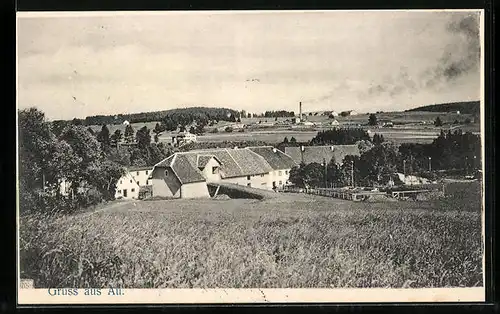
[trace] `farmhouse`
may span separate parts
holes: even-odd
[[[172,145],[177,146],[183,145],[192,142],[197,142],[197,136],[194,134],[189,133],[191,132],[180,132],[176,135],[172,136]]]
[[[143,187],[151,186],[151,181],[149,177],[152,171],[152,167],[132,167],[127,170],[126,174],[119,179],[117,183],[116,188],[115,198],[120,199],[138,199],[140,190]]]
[[[263,189],[271,189],[288,184],[289,170],[296,165],[292,158],[284,153],[270,146],[258,147],[213,149],[184,152],[177,152],[155,165],[151,176],[153,196],[177,198],[206,198],[210,197],[208,190],[207,183],[216,182],[225,182]]]
[[[302,164],[300,163],[308,164],[316,162],[320,164],[325,161],[328,163],[334,157],[337,164],[342,164],[344,158],[348,155],[352,155],[359,156],[360,152],[357,145],[333,145],[329,146],[312,146],[290,147],[285,147],[285,154],[289,155],[293,159],[296,164]]]
[[[340,125],[339,121],[335,119],[336,120],[334,120],[329,124],[332,126],[339,126]]]

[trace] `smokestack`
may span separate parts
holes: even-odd
[[[299,117],[302,122],[302,104],[303,103],[299,102]]]

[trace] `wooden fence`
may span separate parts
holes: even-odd
[[[432,192],[429,190],[415,190],[395,191],[389,192],[371,191],[367,191],[359,189],[351,189],[353,190],[346,189],[324,188],[306,188],[288,187],[284,187],[278,190],[280,192],[303,193],[314,195],[318,195],[322,196],[342,199],[354,201],[361,201],[365,200],[371,196],[385,196],[399,199],[403,199],[423,193]]]

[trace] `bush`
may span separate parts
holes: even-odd
[[[225,132],[228,132],[229,133],[233,131],[233,128],[229,126],[225,128]]]

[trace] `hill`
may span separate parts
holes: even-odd
[[[423,106],[407,110],[406,112],[416,111],[439,112],[453,112],[460,111],[460,113],[465,114],[480,115],[480,101],[469,101],[467,102],[457,102],[438,104]]]
[[[106,125],[121,124],[125,121],[129,121],[130,123],[153,122],[162,121],[167,116],[177,116],[182,115],[195,117],[199,119],[227,120],[231,117],[237,117],[239,112],[233,109],[223,108],[201,107],[189,107],[187,108],[177,108],[168,110],[127,114],[107,115],[101,115],[89,116],[84,119],[73,119],[72,121],[86,126],[108,124]]]

